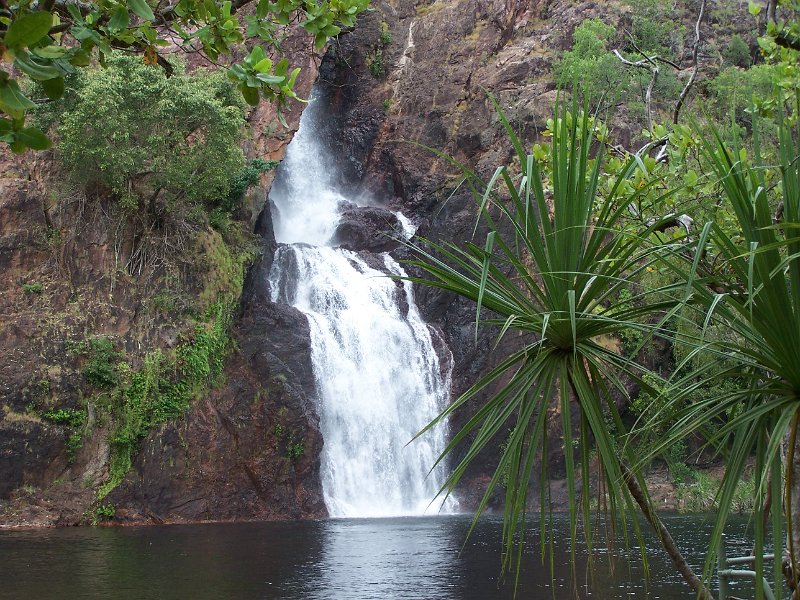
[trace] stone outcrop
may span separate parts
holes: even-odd
[[[94,409],[97,390],[86,382],[86,343],[96,336],[108,337],[134,369],[151,350],[172,348],[189,334],[179,318],[152,309],[160,292],[171,292],[157,266],[146,265],[137,273],[123,267],[130,254],[130,238],[119,234],[101,204],[60,184],[51,152],[14,157],[0,154],[0,452],[0,526],[66,525],[92,521],[97,489],[109,478],[113,432]],[[318,462],[321,441],[314,409],[308,398],[314,380],[310,372],[307,325],[300,313],[268,303],[265,283],[275,246],[265,202],[273,174],[269,172],[249,195],[236,218],[253,224],[265,247],[247,279],[239,321],[234,325],[235,351],[225,368],[225,384],[193,403],[185,417],[155,427],[139,444],[128,477],[102,502],[116,505],[121,521],[179,521],[319,517],[325,513],[319,489]],[[290,129],[278,125],[273,105],[263,103],[249,114],[251,136],[244,148],[249,158],[280,159],[297,127],[303,104],[297,102],[286,116]],[[203,273],[203,252],[214,251],[214,233],[200,234],[196,265],[183,265],[179,281],[186,296],[203,298],[213,273]],[[305,37],[286,39],[282,50],[303,70],[294,89],[307,97],[317,76],[317,62]],[[86,410],[86,420],[77,428],[42,415],[57,410]]]
[[[363,207],[353,206],[343,210],[331,244],[353,251],[364,250],[375,253],[386,252],[397,248],[404,239],[402,227],[396,215],[388,209],[379,207]]]

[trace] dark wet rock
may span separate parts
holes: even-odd
[[[341,214],[341,218],[332,240],[332,245],[355,251],[365,250],[373,253],[388,252],[402,244],[403,234],[402,227],[396,215],[388,209],[377,207],[356,207],[346,208]]]
[[[310,410],[297,411],[297,403],[305,400],[302,390],[293,387],[279,366],[273,375],[262,364],[249,362],[241,355],[229,366],[230,382],[193,407],[185,420],[165,425],[144,441],[128,477],[108,498],[117,505],[119,521],[190,522],[209,520],[266,520],[292,518],[318,518],[326,515],[319,478],[319,455],[322,445],[321,435]]]

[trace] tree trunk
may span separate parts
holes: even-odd
[[[794,600],[800,600],[800,591],[797,586],[798,570],[800,563],[800,436],[797,435],[799,412],[795,414],[788,436],[786,451],[785,478],[786,493],[785,506],[787,513],[787,543],[787,553],[783,562],[783,571]]]
[[[697,595],[698,600],[715,600],[700,578],[694,572],[681,553],[666,527],[660,519],[641,488],[634,474],[620,461],[619,466],[628,489],[647,520],[659,537],[664,549],[670,558],[675,568]]]
[[[621,460],[617,457],[617,463],[627,488],[639,507],[646,519],[658,536],[662,546],[671,560],[676,571],[680,573],[689,586],[694,590],[697,600],[715,600],[712,595],[684,558],[668,530],[658,516],[649,499],[640,486],[635,476]],[[572,377],[568,375],[568,380],[573,396],[580,406],[580,398]]]

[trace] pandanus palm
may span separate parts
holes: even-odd
[[[785,513],[792,567],[789,585],[794,590],[800,544],[800,516],[795,508],[800,501],[797,442],[800,413],[800,166],[795,138],[799,134],[780,121],[778,165],[770,169],[760,164],[760,148],[755,143],[755,165],[748,164],[739,150],[730,148],[715,130],[702,149],[739,229],[734,236],[713,222],[706,225],[699,236],[692,265],[675,269],[686,282],[686,306],[701,313],[704,333],[714,323],[729,331],[723,341],[705,342],[697,340],[685,363],[698,353],[709,352],[725,358],[729,367],[717,373],[704,373],[702,369],[674,379],[671,396],[678,405],[694,389],[731,376],[741,383],[738,390],[719,386],[722,392],[680,409],[671,430],[654,452],[696,431],[714,431],[709,439],[726,453],[726,471],[718,497],[719,509],[706,568],[710,570],[738,482],[742,479],[754,456],[756,465],[755,555],[761,557],[768,520],[766,513],[771,511],[773,539],[779,543]],[[773,187],[766,177],[771,169],[780,173],[780,180]],[[775,560],[775,581],[781,579],[781,563]],[[756,561],[757,572],[763,569],[762,560]],[[782,447],[787,451],[782,462]]]
[[[556,108],[548,154],[538,160],[525,148],[495,103],[516,155],[518,171],[502,165],[487,182],[458,162],[478,203],[479,213],[489,231],[484,244],[429,244],[417,248],[419,259],[411,262],[426,273],[414,281],[445,290],[477,302],[476,326],[497,326],[501,337],[513,331],[528,335],[524,348],[510,354],[448,407],[429,428],[459,410],[471,411],[465,426],[454,435],[443,457],[465,442],[468,448],[442,490],[451,493],[471,462],[495,436],[511,427],[501,458],[480,505],[479,516],[496,486],[505,486],[504,568],[519,564],[534,469],[547,463],[548,410],[554,403],[561,416],[572,534],[575,541],[579,519],[584,521],[586,540],[591,548],[589,473],[594,445],[603,489],[608,493],[609,514],[635,512],[638,505],[663,542],[676,567],[702,598],[710,597],[678,551],[652,507],[640,474],[630,467],[637,462],[616,436],[625,430],[613,395],[626,393],[626,379],[647,388],[646,370],[602,344],[603,338],[631,329],[652,332],[654,315],[672,314],[677,306],[663,294],[639,302],[615,303],[620,290],[654,259],[647,247],[650,233],[664,224],[654,223],[638,232],[625,223],[630,206],[646,196],[648,188],[634,189],[629,182],[638,164],[633,160],[602,187],[604,148],[596,139],[594,121],[584,113]],[[472,403],[488,390],[490,398],[476,407]],[[545,476],[540,478],[542,499],[547,495]],[[542,503],[541,521],[544,527],[546,502]],[[577,493],[579,478],[588,482]],[[637,519],[632,520],[634,530],[640,535]]]

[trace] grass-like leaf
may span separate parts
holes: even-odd
[[[499,166],[488,182],[455,161],[474,196],[479,216],[489,231],[484,243],[444,244],[429,242],[415,246],[417,258],[409,262],[425,274],[411,280],[451,292],[476,302],[476,326],[498,326],[502,336],[511,330],[523,334],[526,346],[506,358],[451,404],[434,423],[464,409],[472,411],[464,427],[455,434],[440,459],[466,443],[466,449],[441,490],[451,494],[471,463],[491,441],[511,429],[497,468],[477,509],[476,521],[498,485],[505,488],[503,569],[519,572],[531,484],[539,468],[541,508],[540,524],[544,525],[549,514],[545,469],[548,461],[548,410],[561,413],[573,554],[579,528],[591,553],[593,544],[589,473],[596,452],[602,496],[600,506],[609,506],[612,523],[619,512],[632,517],[639,507],[662,540],[676,567],[703,599],[711,597],[683,559],[654,511],[631,450],[617,439],[626,432],[613,395],[626,393],[623,380],[632,380],[647,389],[651,373],[631,360],[605,349],[599,340],[635,328],[647,336],[657,334],[664,315],[674,314],[680,294],[652,294],[651,301],[619,304],[613,301],[633,276],[655,260],[649,238],[660,222],[633,232],[625,221],[629,206],[646,195],[648,188],[622,194],[637,167],[634,157],[619,173],[606,194],[600,187],[605,149],[594,140],[594,121],[584,112],[557,106],[546,169],[526,150],[494,99],[490,97],[515,153],[513,166]],[[623,530],[631,526],[639,547],[644,548],[638,518],[621,519]]]

